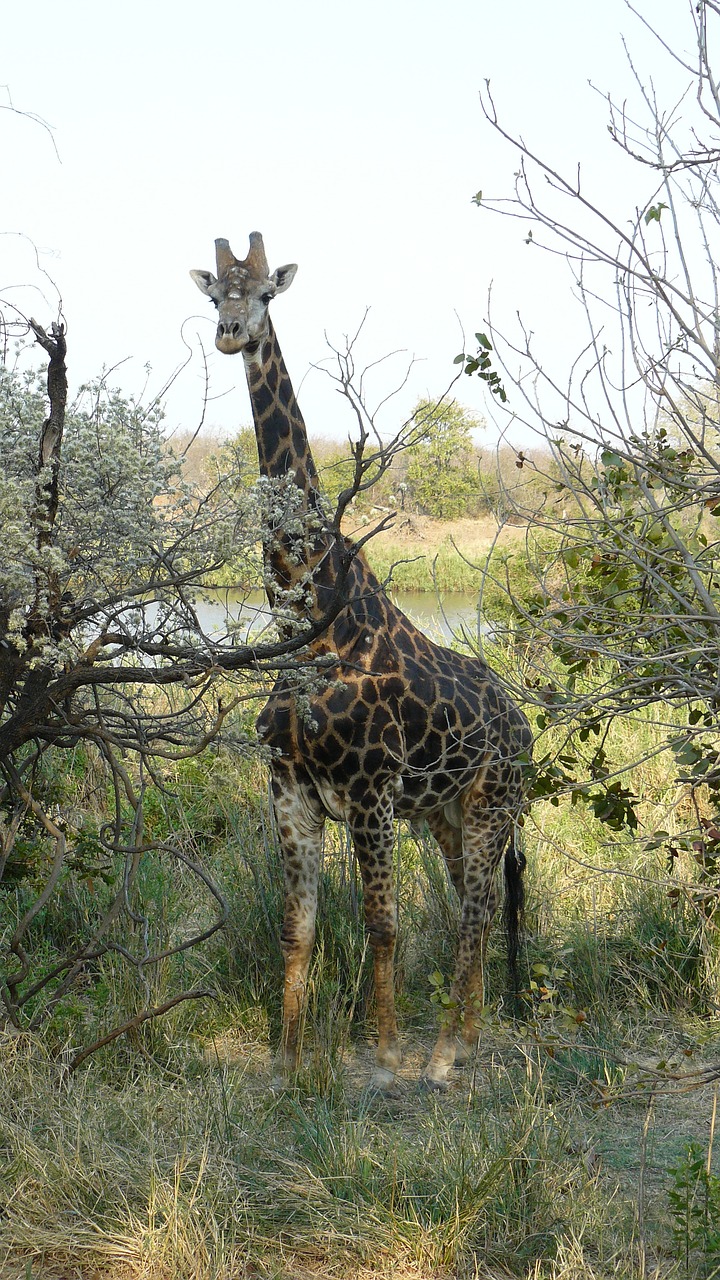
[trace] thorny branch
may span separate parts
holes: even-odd
[[[591,199],[579,169],[568,177],[504,125],[488,85],[482,96],[485,119],[520,157],[513,196],[498,201],[477,195],[478,208],[524,221],[530,254],[544,249],[566,263],[586,334],[579,353],[560,376],[528,327],[487,322],[495,359],[513,393],[507,406],[493,404],[494,414],[505,416],[502,430],[533,432],[542,447],[517,459],[545,492],[544,504],[523,510],[522,487],[505,494],[506,503],[527,524],[526,551],[535,586],[519,598],[508,565],[503,583],[513,601],[513,638],[523,656],[518,692],[538,710],[537,794],[585,800],[611,829],[638,829],[640,803],[626,765],[614,767],[606,743],[614,721],[639,722],[649,710],[675,761],[678,797],[690,798],[694,813],[671,839],[659,814],[643,834],[666,852],[673,876],[680,851],[692,858],[695,884],[674,884],[697,913],[703,937],[715,936],[720,876],[720,740],[717,730],[720,690],[720,426],[720,283],[717,266],[720,231],[720,93],[711,60],[720,7],[709,0],[687,4],[698,55],[695,65],[681,59],[659,34],[658,44],[690,78],[664,110],[650,79],[628,59],[637,97],[636,108],[608,97],[610,138],[637,166],[640,197],[628,208],[614,194],[605,207]]]
[[[367,396],[366,377],[373,368],[404,353],[393,351],[367,365],[359,372],[356,363],[355,349],[367,319],[367,312],[353,337],[346,337],[344,345],[335,347],[326,334],[326,341],[332,353],[330,361],[319,367],[335,384],[336,390],[348,404],[355,424],[355,434],[348,437],[354,468],[350,484],[339,494],[331,526],[339,533],[342,520],[350,504],[358,495],[372,489],[389,469],[398,454],[426,439],[447,402],[453,387],[461,375],[455,374],[444,393],[427,409],[406,419],[387,436],[380,428],[380,416],[383,409],[406,386],[415,363],[414,358],[406,360],[397,385],[384,395],[378,403],[371,407]],[[394,518],[391,514],[356,543],[358,547],[386,527]]]

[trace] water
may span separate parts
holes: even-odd
[[[393,594],[394,603],[430,638],[438,643],[448,643],[456,631],[465,630],[474,639],[478,635],[477,601],[475,597],[461,593],[447,593],[440,602],[434,593],[397,592]],[[246,625],[256,641],[271,617],[266,598],[260,593],[245,594],[231,589],[217,589],[194,603],[200,624],[207,635],[219,637],[228,630],[228,622]]]

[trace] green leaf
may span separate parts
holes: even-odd
[[[651,221],[655,221],[660,222],[662,211],[668,208],[668,205],[660,201],[658,204],[649,207],[645,214],[645,224],[649,225]]]
[[[604,450],[601,455],[602,464],[607,468],[621,468],[624,461],[620,455],[613,451],[608,450]]]

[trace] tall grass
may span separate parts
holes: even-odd
[[[40,1038],[3,1034],[0,1060],[0,1241],[17,1274],[49,1278],[69,1268],[121,1277],[390,1276],[640,1277],[680,1274],[668,1213],[670,1173],[691,1138],[707,1144],[711,1096],[653,1095],[668,1082],[638,1085],[633,1061],[653,1066],[670,1058],[689,1068],[717,1051],[713,1000],[693,886],[692,858],[681,869],[689,888],[679,899],[670,895],[663,853],[605,828],[577,805],[537,803],[526,828],[529,891],[525,957],[527,983],[539,963],[547,968],[550,997],[527,996],[528,1022],[519,1025],[503,1014],[503,947],[499,928],[490,936],[487,1019],[480,1054],[440,1100],[416,1092],[414,1085],[438,1026],[428,976],[437,969],[449,978],[457,929],[457,905],[434,845],[401,827],[395,854],[400,920],[397,985],[406,1056],[403,1096],[392,1101],[367,1094],[373,1035],[372,985],[363,927],[361,888],[343,828],[329,825],[324,852],[317,946],[311,974],[302,1069],[293,1088],[270,1092],[270,1058],[279,1037],[281,873],[260,765],[212,754],[181,767],[147,808],[153,838],[182,837],[222,883],[231,909],[228,928],[203,947],[160,964],[152,980],[156,997],[175,984],[212,986],[216,997],[202,1006],[181,1006],[134,1037],[103,1048],[71,1077],[63,1075],[58,1047],[75,1045],[127,1009],[137,995],[109,962],[89,972],[84,986]],[[683,825],[682,802],[660,749],[663,730],[644,719],[614,727],[616,757],[644,757],[634,776],[646,827]],[[205,907],[193,880],[152,876],[142,883],[169,938]],[[0,927],[8,924],[8,895],[0,895]],[[572,1025],[566,1010],[582,1009],[586,1021]]]
[[[561,1117],[546,1100],[542,1069],[517,1070],[496,1060],[494,1074],[448,1104],[411,1096],[399,1108],[351,1090],[297,1092],[275,1097],[267,1093],[251,1056],[233,1065],[205,1065],[183,1052],[183,1073],[161,1079],[146,1066],[110,1085],[89,1071],[61,1084],[38,1046],[9,1046],[14,1071],[5,1073],[0,1138],[7,1157],[0,1175],[5,1246],[33,1261],[32,1275],[42,1275],[42,1264],[107,1267],[112,1273],[148,1277],[219,1277],[313,1273],[426,1276],[487,1274],[488,1265],[518,1275],[537,1265],[536,1274],[552,1274],[553,1262],[575,1251],[591,1276],[609,1270],[636,1245],[630,1212],[598,1195],[597,1176],[582,1154],[586,1144],[574,1116]]]

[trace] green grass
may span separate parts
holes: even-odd
[[[463,593],[476,597],[482,588],[483,613],[488,619],[499,620],[508,616],[507,582],[511,583],[515,598],[522,600],[537,591],[537,584],[519,539],[510,546],[488,552],[487,546],[453,541],[448,535],[438,546],[428,550],[414,547],[386,535],[377,542],[371,539],[365,549],[370,565],[382,582],[390,581],[394,589],[401,592],[424,593],[448,592]]]
[[[482,589],[484,614],[491,619],[502,619],[508,615],[508,582],[515,598],[523,602],[537,593],[539,569],[550,545],[545,533],[530,558],[526,546],[524,532],[519,528],[505,527],[497,546],[494,541],[498,534],[497,523],[488,517],[480,521],[444,522],[436,521],[408,533],[407,524],[414,520],[400,513],[397,517],[397,526],[369,539],[364,546],[364,552],[373,570],[382,582],[390,582],[395,591],[413,593],[465,593],[476,597]],[[214,586],[237,586],[245,570],[229,564],[212,576]],[[245,583],[248,589],[262,589],[259,575],[252,583]],[[362,534],[368,530],[362,525],[358,532]]]
[[[390,580],[394,590],[412,592],[435,592],[441,583],[443,591],[472,593],[477,591],[479,575],[476,568],[466,562],[448,539],[430,554],[419,554],[405,544],[384,539],[382,543],[376,543],[371,539],[366,548],[367,557],[375,573],[383,582]]]

